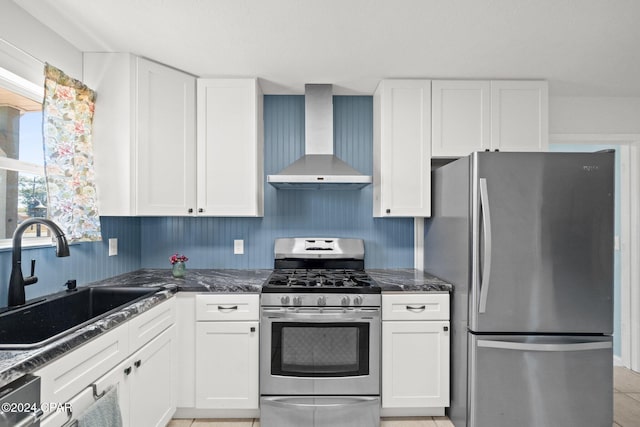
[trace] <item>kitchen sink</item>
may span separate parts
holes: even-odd
[[[26,349],[40,347],[118,310],[130,304],[157,292],[160,288],[139,287],[91,287],[60,293],[21,307],[0,313],[0,349]]]

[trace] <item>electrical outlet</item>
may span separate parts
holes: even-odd
[[[108,256],[116,256],[118,253],[118,239],[116,238],[109,238],[108,241],[108,247],[109,245],[108,252]]]
[[[244,254],[244,240],[234,240],[234,254],[239,255]]]

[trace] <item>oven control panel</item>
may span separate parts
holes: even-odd
[[[261,296],[261,306],[289,307],[380,307],[381,303],[381,294],[362,294],[362,295],[330,293],[326,294],[312,293],[291,294],[263,293]]]

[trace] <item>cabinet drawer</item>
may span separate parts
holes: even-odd
[[[449,320],[449,294],[426,294],[406,294],[382,295],[382,320]]]
[[[255,294],[226,294],[216,295],[204,294],[196,296],[196,321],[234,321],[259,320],[259,295]]]
[[[74,351],[38,370],[33,374],[41,377],[41,402],[66,402],[85,388],[129,355],[129,324],[123,324],[91,341]]]
[[[158,335],[163,331],[175,323],[176,312],[175,307],[175,299],[172,298],[134,318],[129,322],[130,334],[130,351],[131,353],[138,349]]]

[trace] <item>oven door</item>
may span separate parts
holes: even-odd
[[[261,376],[260,386],[262,395],[380,395],[380,308],[318,308],[314,307],[300,308],[261,307]]]

